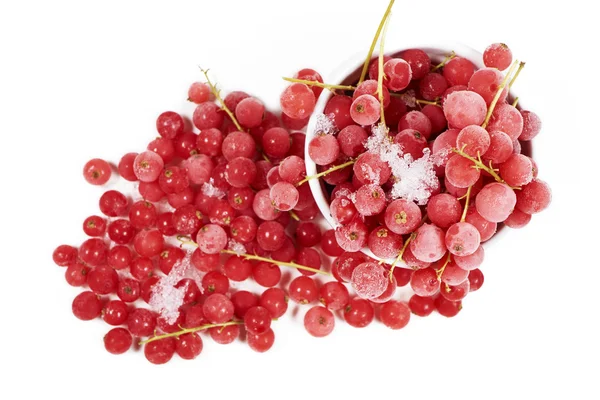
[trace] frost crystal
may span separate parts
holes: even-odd
[[[221,199],[225,196],[225,192],[214,186],[214,179],[210,178],[209,182],[206,182],[202,185],[201,190],[203,194],[209,197],[215,197],[219,199]]]
[[[183,279],[189,266],[192,252],[188,252],[184,258],[175,264],[170,272],[167,276],[162,277],[152,289],[149,305],[155,310],[159,312],[161,317],[163,317],[168,324],[174,324],[179,316],[179,309],[183,304],[185,293],[187,289],[187,284],[177,288],[175,287],[180,280]]]
[[[235,252],[235,253],[239,255],[244,254],[246,253],[246,249],[244,245],[232,239],[230,239],[228,243],[228,249]]]
[[[432,159],[435,165],[438,166],[442,166],[447,160],[447,156],[452,152],[451,147],[447,147],[437,152],[432,155]]]
[[[333,135],[333,134],[337,133],[337,127],[332,123],[333,113],[328,116],[319,113],[316,117],[315,134],[319,135],[320,134],[329,134]]]
[[[392,199],[402,198],[408,201],[414,201],[421,205],[426,204],[431,194],[431,188],[435,187],[437,183],[437,179],[434,168],[434,161],[428,148],[423,149],[424,156],[414,161],[410,154],[403,154],[402,150],[399,144],[393,143],[388,137],[386,128],[383,125],[373,126],[372,134],[368,139],[365,147],[371,152],[378,154],[382,161],[387,162],[391,169],[392,173],[396,180],[392,187],[390,194]]]
[[[415,108],[417,104],[416,102],[416,98],[415,91],[411,89],[400,95],[401,100],[403,100],[406,105],[411,108]]]

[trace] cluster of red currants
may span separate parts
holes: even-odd
[[[424,317],[436,310],[447,318],[457,314],[467,293],[481,288],[484,277],[478,268],[484,257],[482,243],[491,238],[500,224],[519,229],[550,203],[550,189],[538,178],[535,162],[521,152],[521,144],[535,137],[542,127],[538,116],[508,103],[508,75],[501,74],[513,61],[506,45],[491,45],[484,54],[485,68],[477,70],[469,60],[454,56],[435,66],[425,52],[415,49],[371,63],[368,79],[330,98],[324,113],[331,129],[321,129],[308,145],[308,155],[322,170],[316,177],[307,177],[304,157],[305,133],[297,131],[305,127],[324,88],[330,88],[315,70],[303,69],[281,96],[282,118],[266,110],[259,100],[241,91],[233,91],[223,98],[204,70],[207,83],[196,82],[188,89],[189,100],[196,104],[191,126],[180,114],[169,111],[158,116],[156,127],[160,136],[149,143],[145,152],[124,154],[117,166],[120,177],[136,184],[139,194],[107,190],[99,199],[102,216],[92,215],[82,223],[87,239],[78,248],[62,244],[53,252],[54,263],[65,268],[68,284],[86,289],[73,300],[72,313],[82,321],[100,318],[113,327],[103,338],[107,351],[118,355],[141,343],[148,361],[158,364],[167,363],[176,352],[183,360],[198,357],[203,347],[202,330],[219,344],[232,343],[245,328],[247,344],[257,352],[269,351],[275,339],[271,323],[285,314],[289,300],[312,307],[304,314],[304,328],[315,337],[327,336],[335,328],[335,313],[353,327],[365,327],[373,321],[377,308],[380,321],[394,330],[406,326],[412,313]],[[306,181],[319,177],[331,186],[331,215],[340,227],[323,232],[315,220],[320,213]],[[93,185],[104,185],[112,175],[111,164],[95,158],[84,166],[84,178]],[[407,304],[393,299],[397,287],[409,285],[415,293]],[[261,293],[235,289],[230,283],[253,279]],[[283,284],[281,266],[295,268],[300,275]],[[394,262],[376,261],[360,251],[368,247],[376,257]],[[324,283],[314,278],[318,275],[336,278]],[[333,259],[329,273],[327,259]]]
[[[541,120],[534,112],[518,109],[518,98],[509,104],[508,90],[525,64],[512,61],[512,53],[506,45],[498,43],[488,47],[483,56],[485,67],[478,70],[470,60],[452,54],[439,64],[433,65],[427,53],[419,49],[406,50],[393,57],[372,60],[368,69],[369,80],[360,79],[355,86],[328,85],[317,79],[296,79],[281,95],[283,113],[299,120],[311,115],[315,108],[315,87],[331,88],[334,92],[324,107],[323,116],[334,127],[318,125],[308,145],[308,155],[319,168],[330,193],[330,215],[337,225],[336,238],[338,245],[346,252],[333,264],[333,273],[341,282],[349,282],[358,296],[376,303],[385,303],[391,300],[398,285],[409,283],[415,294],[408,304],[414,314],[425,315],[435,308],[444,316],[455,316],[462,307],[461,301],[470,291],[477,290],[484,279],[479,269],[484,257],[482,243],[492,238],[502,224],[512,228],[521,228],[531,221],[532,215],[547,208],[552,197],[549,186],[537,177],[537,164],[520,150],[541,131]],[[381,262],[371,259],[359,251],[367,247]],[[400,261],[413,270],[395,269]],[[383,65],[384,76],[380,75],[379,65]],[[394,260],[389,266],[382,261]],[[501,72],[512,66],[506,75]]]

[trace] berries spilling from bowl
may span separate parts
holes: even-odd
[[[303,322],[308,334],[318,338],[332,333],[340,315],[351,327],[365,328],[376,318],[391,329],[405,328],[412,314],[422,317],[436,311],[447,318],[457,315],[467,294],[482,287],[483,245],[503,226],[519,229],[549,205],[551,194],[548,185],[537,178],[537,166],[529,156],[529,143],[542,129],[538,115],[518,108],[518,101],[508,94],[523,65],[514,61],[506,44],[492,44],[483,55],[484,68],[454,53],[437,63],[422,49],[410,49],[388,56],[384,55],[382,36],[380,57],[373,59],[370,51],[359,76],[339,85],[326,84],[316,70],[301,69],[281,96],[281,118],[266,109],[260,100],[238,90],[224,96],[204,71],[206,82],[194,82],[186,95],[194,105],[191,130],[181,114],[167,110],[157,118],[158,136],[142,152],[124,154],[117,166],[123,190],[107,190],[99,199],[100,214],[87,217],[82,229],[89,238],[78,247],[60,244],[53,253],[54,263],[66,268],[65,278],[70,285],[85,289],[73,300],[72,313],[82,321],[101,319],[112,327],[104,337],[105,350],[113,354],[126,353],[132,346],[143,345],[146,358],[157,365],[170,361],[176,352],[183,359],[197,358],[208,338],[219,344],[233,343],[245,329],[247,346],[260,353],[272,348],[279,319],[287,313],[289,299],[305,310]],[[110,164],[95,158],[84,166],[84,178],[92,185],[114,184]],[[401,286],[412,292],[409,302],[396,301]],[[292,278],[288,283],[282,277],[282,268],[291,268]],[[321,211],[334,226],[323,231]],[[387,24],[392,0],[381,23]],[[307,165],[319,170],[307,177]],[[325,211],[319,199],[328,196]],[[301,131],[309,122],[308,137]],[[316,110],[323,99],[322,113]]]

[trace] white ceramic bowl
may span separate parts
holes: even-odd
[[[454,51],[457,55],[468,59],[479,69],[484,67],[482,53],[464,44],[447,42],[433,43],[415,43],[398,48],[386,53],[393,56],[405,50],[418,48],[426,52],[434,63],[439,63],[449,54]],[[358,80],[364,61],[365,53],[355,55],[342,64],[323,80],[329,84],[352,84]],[[333,95],[331,91],[324,90],[319,98],[307,127],[305,149],[305,163],[307,176],[318,174],[316,165],[308,155],[308,146],[315,134],[315,129],[318,115],[322,114],[327,103]],[[329,196],[321,179],[313,179],[308,182],[315,201],[328,224],[335,229],[338,225],[330,214]],[[373,254],[367,247],[361,250],[367,255],[377,260],[382,260]],[[386,262],[392,263],[395,259],[387,259]],[[531,149],[523,152],[530,155]],[[378,55],[374,52],[373,57]]]

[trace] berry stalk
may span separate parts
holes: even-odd
[[[463,222],[466,220],[467,212],[469,206],[471,190],[472,190],[472,186],[469,186],[465,195],[465,204],[462,216],[461,217],[460,221]]]
[[[390,14],[388,14],[385,21],[383,30],[383,34],[380,41],[380,49],[378,59],[378,71],[379,69],[378,78],[378,87],[377,92],[380,105],[380,117],[381,123],[386,128],[384,109],[383,81],[384,75],[385,77],[383,66],[385,37],[386,37]]]
[[[244,132],[243,128],[241,127],[232,111],[226,106],[223,100],[220,95],[220,89],[217,88],[216,84],[212,83],[208,75],[209,69],[205,70],[201,68],[201,70],[205,76],[206,79],[212,93],[220,104],[222,110],[226,112],[238,130],[239,131]]]
[[[515,74],[508,85],[509,91],[510,89],[516,80],[519,75],[521,71],[524,67],[526,63],[524,62],[520,62],[519,66]]]
[[[269,258],[243,253],[239,253],[232,250],[221,250],[220,253],[223,254],[228,254],[237,256],[242,257],[246,260],[251,260],[262,261],[274,264],[281,266],[285,266],[304,270],[320,274],[329,276],[333,276],[331,273],[306,266],[302,265],[292,262],[285,262],[279,261]],[[183,244],[193,245],[197,247],[197,244],[188,237],[183,235],[178,235],[177,240]]]
[[[371,60],[375,47],[380,35],[383,28],[394,4],[395,0],[390,0],[390,1],[386,10],[378,27],[370,48],[364,63],[363,66],[358,84],[362,83],[365,79]]]
[[[481,157],[475,158],[469,155],[464,152],[465,145],[462,149],[452,148],[453,152],[465,158],[466,158],[474,163],[473,167],[488,172],[496,181],[505,184],[507,183],[499,176],[497,172],[498,170],[493,168],[491,160],[489,166],[486,166],[481,159]],[[515,190],[519,190],[519,187],[510,187]]]
[[[291,262],[283,262],[255,255],[245,254],[246,253],[238,254],[237,252],[230,250],[222,250],[221,253],[234,255],[242,257],[246,260],[252,260],[268,262],[282,266],[286,266],[290,267],[304,270],[328,276],[332,276],[332,274],[328,272],[309,267]]]
[[[485,120],[481,126],[485,129],[488,124],[497,103],[501,95],[509,80],[509,79],[517,65],[518,61],[519,60],[515,60],[504,78],[497,91],[488,109]]]
[[[174,332],[161,335],[156,335],[146,340],[139,342],[139,346],[145,344],[158,340],[171,337],[177,337],[188,333],[192,333],[203,330],[209,329],[215,327],[222,327],[222,328],[233,325],[242,325],[245,323],[242,321],[230,321],[230,322],[215,324],[208,324],[197,327],[189,328],[184,328],[180,326],[181,330]]]
[[[438,64],[431,69],[431,72],[434,72],[443,67],[444,67],[447,62],[456,57],[456,55],[455,51],[451,51],[451,53],[447,56]]]
[[[389,276],[390,282],[392,282],[393,276],[393,272],[398,262],[402,261],[403,254],[405,253],[406,249],[410,243],[416,236],[417,235],[413,232],[406,241],[403,246],[398,256],[394,261],[390,267]]]
[[[299,186],[307,182],[312,179],[316,179],[326,175],[337,170],[342,169],[355,163],[357,161],[353,160],[347,162],[330,168],[317,174],[310,176],[306,177],[295,185]]]
[[[317,81],[304,80],[300,79],[287,77],[282,78],[286,81],[305,84],[309,86],[314,86],[326,89],[333,90],[337,89],[342,90],[353,90],[357,89],[353,86],[347,85],[338,85],[322,83]]]
[[[441,268],[437,271],[436,272],[436,276],[439,281],[447,265],[450,263],[451,259],[451,254],[449,251],[446,260]]]

